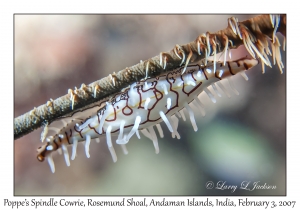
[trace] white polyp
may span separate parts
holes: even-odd
[[[114,87],[115,85],[115,83],[114,79],[111,74],[109,74],[111,81],[112,79],[113,85]]]
[[[226,88],[225,88],[221,82],[222,81],[220,81],[216,83],[222,90],[227,96],[229,99],[231,96],[229,92],[228,92]]]
[[[169,121],[163,111],[159,111],[159,113],[161,117],[167,126],[170,132],[174,132],[173,131],[172,127]]]
[[[274,66],[276,63],[277,62],[278,67],[282,75],[283,71],[282,68],[284,68],[283,61],[282,63],[280,49],[280,44],[277,36],[275,36],[275,43],[271,43],[273,54],[273,56]],[[275,63],[275,59],[276,57],[276,61]]]
[[[183,73],[185,72],[188,65],[191,57],[192,57],[192,53],[191,48],[188,56],[183,70],[181,74],[185,74]]]
[[[98,143],[100,143],[100,138],[95,138],[95,141]]]
[[[206,93],[213,103],[216,103],[216,100],[211,92],[205,87],[204,89],[205,93]]]
[[[184,114],[183,109],[179,111],[180,114],[183,120],[186,121],[185,115]]]
[[[151,126],[147,129],[149,129],[150,134],[152,138],[153,144],[157,155],[159,152],[159,147],[157,137],[155,132],[153,128],[153,126]]]
[[[149,102],[150,104],[150,98],[148,96],[148,99],[147,97],[144,105],[144,109],[147,110],[148,108]]]
[[[265,72],[265,64],[262,62],[261,61],[262,65],[262,74],[266,73]]]
[[[106,135],[107,143],[108,147],[112,147],[111,134],[111,132],[112,126],[108,126],[108,128],[106,130]]]
[[[238,34],[238,35],[242,41],[242,36],[238,26],[238,21],[237,17],[235,22],[236,28],[236,30]]]
[[[67,166],[70,166],[70,163],[69,156],[67,148],[65,144],[62,144],[61,147],[62,148],[65,160]]]
[[[74,105],[75,99],[74,101],[75,97],[76,96],[72,97],[71,101],[72,99],[72,104],[71,109],[73,110],[74,109]]]
[[[200,48],[200,43],[201,42],[197,41],[197,46],[198,54],[201,55]]]
[[[273,15],[272,14],[268,15],[270,16],[270,20],[273,28],[274,28],[274,22],[275,20]]]
[[[249,45],[250,43],[251,48],[253,48],[253,49],[263,62],[270,67],[272,67],[272,65],[268,62],[266,60],[261,54],[251,40],[249,40]]]
[[[124,143],[128,143],[129,139],[135,134],[138,129],[139,125],[141,121],[141,116],[137,116],[135,120],[135,123],[132,129],[128,135]]]
[[[137,136],[139,140],[140,138],[139,130],[136,131],[136,136]]]
[[[95,87],[94,90],[94,98],[96,98],[97,89]]]
[[[176,55],[179,59],[183,59],[178,55],[177,50],[177,46],[178,46],[180,45],[176,45],[174,48],[174,51]]]
[[[146,75],[145,79],[149,78],[148,77],[148,73],[149,65],[149,60],[146,65]]]
[[[106,137],[108,148],[111,154],[113,161],[115,162],[117,161],[117,157],[113,146],[112,144],[111,137],[111,131],[112,127],[110,126],[109,125],[106,131]]]
[[[275,45],[271,43],[271,46],[273,54],[273,65],[277,64],[276,63],[276,59],[275,61],[276,56],[276,52]]]
[[[125,144],[121,144],[121,147],[124,154],[127,155],[128,153],[128,151]]]
[[[166,61],[167,57],[165,55],[164,60],[164,64],[163,69],[167,68],[166,67],[166,63],[168,63]]]
[[[188,104],[189,103],[185,102],[184,105],[188,112],[190,116],[190,120],[193,127],[194,131],[197,131],[198,130],[197,125],[195,121],[194,114],[191,108]]]
[[[206,36],[206,42],[208,51],[207,52],[207,56],[209,56],[211,51],[210,48],[211,48],[210,45],[209,36],[210,35]]]
[[[158,124],[160,123],[156,124],[157,129],[161,138],[165,137],[164,136],[163,131],[160,124]]]
[[[51,151],[53,150],[53,146],[51,145],[50,145],[46,147],[46,150]]]
[[[76,153],[78,141],[77,139],[73,139],[72,152],[71,160],[74,160],[76,156]]]
[[[213,89],[217,94],[220,98],[221,96],[221,95],[214,83],[212,85]]]
[[[183,56],[182,59],[181,64],[180,62],[180,67],[182,65],[185,60],[185,55],[184,51],[181,51]]]
[[[204,106],[198,97],[199,96],[195,96],[194,99],[196,106],[198,106],[201,113],[203,117],[206,115]]]
[[[231,88],[236,95],[239,95],[239,93],[235,88],[232,81],[231,80],[230,76],[229,78],[227,78],[229,84]]]
[[[232,24],[231,19],[230,17],[229,22],[229,24],[231,28],[235,35],[237,35],[236,28],[235,30],[235,25]]]
[[[122,140],[123,138],[123,133],[124,127],[126,122],[123,120],[122,120],[120,124],[120,128],[119,133],[117,140],[118,142],[118,140]]]
[[[91,136],[90,135],[86,135],[85,150],[85,151],[87,158],[90,158],[89,149],[91,138]]]
[[[114,147],[110,147],[108,148],[112,156],[113,162],[116,162],[117,161],[117,157],[115,152]]]
[[[173,124],[174,132],[172,134],[172,138],[175,138],[176,135],[177,139],[180,139],[180,136],[177,130],[178,126],[178,122],[179,122],[178,118],[174,115],[172,115],[171,118],[171,120]]]
[[[55,167],[53,159],[51,154],[47,157],[47,161],[50,167],[51,172],[54,173],[55,171]]]
[[[81,130],[87,127],[88,127],[88,126],[93,120],[93,118],[88,119],[85,123],[81,124],[83,125],[78,126],[78,129]],[[77,125],[77,124],[76,123],[76,125]]]
[[[205,50],[205,65],[207,65],[208,57],[209,57],[208,52],[206,47]]]
[[[240,31],[238,27],[238,19],[234,17],[233,17],[229,19],[229,23],[234,33],[240,37],[241,40],[242,38],[242,37],[240,33]],[[230,21],[233,20],[234,24]]]
[[[163,82],[162,87],[165,94],[166,95],[168,95],[168,91],[166,86]]]
[[[227,52],[228,54],[227,50],[228,52],[228,47],[229,43],[228,38],[229,37],[225,36],[226,40],[225,47],[223,53],[224,51],[224,58],[223,65],[225,66],[226,61],[227,57]]]
[[[249,79],[245,72],[241,71],[243,72],[240,72],[241,75],[247,82]]]
[[[58,137],[62,139],[64,138],[64,135],[63,134],[59,134]]]
[[[162,53],[160,53],[160,66],[164,67],[162,65]]]
[[[275,24],[273,34],[273,43],[275,43],[275,38],[276,34],[280,21],[280,15],[275,15]]]
[[[171,98],[167,98],[167,109],[169,110],[171,107]]]
[[[218,72],[218,77],[220,77],[221,78],[224,72],[225,71],[221,70]]]

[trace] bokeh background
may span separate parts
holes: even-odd
[[[173,139],[163,123],[164,139],[159,138],[160,154],[155,154],[152,142],[145,137],[131,139],[127,146],[129,154],[125,156],[119,147],[115,145],[118,161],[114,164],[103,136],[99,144],[92,141],[90,149],[91,158],[87,159],[83,147],[78,147],[78,155],[69,168],[65,164],[64,158],[58,154],[54,156],[56,172],[52,174],[47,163],[39,163],[36,158],[36,150],[41,144],[40,140],[41,128],[19,139],[14,142],[14,195],[21,195],[286,195],[286,66],[282,75],[277,67],[267,68],[265,74],[261,74],[261,65],[246,72],[249,78],[247,82],[239,75],[233,77],[234,84],[239,93],[238,97],[230,90],[231,99],[221,91],[222,97],[215,96],[218,102],[214,105],[205,94],[200,96],[205,105],[206,117],[196,114],[198,131],[194,132],[189,121],[179,121],[180,140]],[[196,39],[197,36],[207,31],[214,32],[227,27],[227,18],[235,16],[241,21],[248,19],[255,15],[15,15],[14,20],[14,47],[15,51],[14,92],[14,113],[16,117],[46,102],[51,98],[55,99],[66,94],[69,88],[79,87],[83,83],[88,84],[103,77],[156,55],[163,51],[169,51],[177,44],[184,44]],[[249,189],[253,187],[253,182],[257,182],[261,185],[277,186],[272,190],[222,190],[205,188],[210,180],[216,185],[218,181],[226,182],[225,185],[240,185],[244,181],[250,181]],[[238,58],[246,55],[245,50],[241,49],[231,53]],[[281,52],[285,64],[285,52]]]

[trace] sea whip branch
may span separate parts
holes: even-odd
[[[173,70],[183,65],[187,66],[188,63],[196,62],[221,52],[225,52],[229,49],[234,49],[244,44],[247,49],[252,56],[257,55],[261,60],[264,68],[264,64],[271,66],[270,61],[265,59],[266,56],[264,51],[267,47],[267,37],[271,39],[273,43],[272,47],[276,48],[278,45],[278,40],[275,34],[278,32],[286,36],[286,15],[260,15],[242,22],[238,22],[235,18],[228,19],[228,27],[215,33],[207,32],[201,35],[194,41],[184,45],[175,45],[174,49],[168,52],[163,52],[156,56],[131,67],[127,67],[120,71],[87,85],[82,84],[80,88],[73,90],[69,89],[68,94],[54,100],[50,100],[45,104],[38,107],[14,119],[14,139],[17,139],[44,125],[47,125],[61,117],[70,115],[76,111],[83,109],[96,102],[109,100],[109,98],[135,82],[148,78],[152,78]],[[280,69],[282,64],[279,57],[272,56],[277,62]]]

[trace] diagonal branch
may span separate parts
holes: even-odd
[[[242,22],[238,22],[233,18],[229,19],[228,27],[215,33],[208,33],[198,36],[195,41],[182,45],[175,45],[174,49],[168,52],[164,52],[154,57],[144,61],[131,67],[127,67],[120,71],[87,85],[82,85],[80,89],[69,90],[68,94],[40,106],[14,119],[14,139],[17,139],[44,125],[49,124],[61,117],[70,115],[74,112],[82,109],[96,102],[108,100],[112,96],[133,83],[141,80],[147,77],[154,77],[172,71],[177,68],[190,62],[196,62],[206,58],[214,53],[218,53],[231,48],[236,48],[245,43],[245,35],[250,35],[255,44],[265,41],[263,37],[267,36],[275,42],[274,35],[274,20],[272,23],[272,16],[268,15],[260,15]],[[286,15],[280,15],[280,20],[277,31],[286,36]],[[261,55],[262,61],[268,65],[268,61],[264,61]]]

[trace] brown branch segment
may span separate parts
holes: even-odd
[[[228,27],[215,33],[211,33],[207,32],[205,36],[200,36],[194,41],[184,45],[176,45],[171,51],[162,53],[163,57],[166,61],[165,65],[161,65],[161,56],[159,55],[144,61],[131,67],[127,67],[120,71],[92,83],[86,86],[82,85],[80,89],[74,90],[69,90],[68,94],[38,107],[14,119],[14,139],[17,139],[46,124],[49,124],[60,117],[72,114],[75,110],[79,110],[95,102],[104,100],[131,84],[147,77],[154,77],[169,72],[177,68],[181,65],[187,62],[195,62],[206,58],[206,50],[211,54],[214,49],[216,53],[222,52],[227,45],[230,48],[236,48],[243,44],[243,40],[240,39],[239,34],[235,34],[229,24]],[[250,19],[239,23],[244,26],[256,37],[266,35],[272,39],[274,29],[269,15],[260,15]],[[280,15],[280,22],[277,31],[286,36],[286,15]],[[197,52],[200,48],[201,55]],[[229,39],[231,44],[227,44]],[[148,70],[146,70],[148,65]]]

